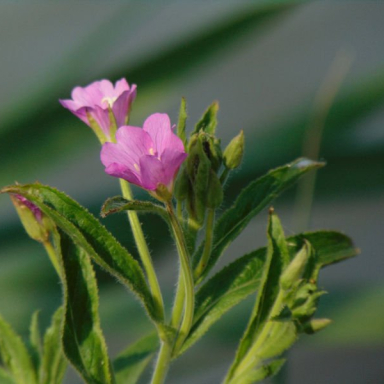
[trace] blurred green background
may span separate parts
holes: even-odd
[[[224,145],[243,128],[246,136],[246,155],[242,168],[231,177],[224,207],[229,206],[242,187],[271,168],[292,160],[304,153],[327,161],[327,167],[318,172],[312,209],[310,199],[310,180],[278,199],[275,206],[289,235],[300,229],[338,229],[350,235],[362,251],[359,257],[323,270],[320,283],[330,294],[321,299],[319,315],[332,318],[335,322],[324,331],[312,337],[303,337],[291,352],[280,383],[341,384],[384,383],[384,235],[384,44],[384,4],[380,2],[246,2],[242,1],[180,2],[97,1],[39,2],[0,3],[0,185],[39,181],[61,189],[97,214],[105,198],[119,194],[117,181],[105,175],[99,159],[99,145],[91,130],[58,104],[58,98],[69,98],[72,87],[103,78],[114,80],[124,77],[139,87],[131,121],[133,125],[141,125],[146,116],[155,112],[168,112],[175,123],[181,96],[187,97],[190,129],[209,103],[216,99],[220,102],[218,134]],[[35,309],[41,309],[42,326],[46,326],[53,311],[61,304],[61,287],[42,248],[29,239],[22,229],[8,197],[2,195],[0,203],[0,313],[22,334],[26,334],[30,317]],[[173,365],[168,383],[219,383],[231,361],[254,300],[250,298],[226,316],[195,346]],[[149,324],[139,305],[125,289],[99,270],[102,324],[112,356],[142,335]],[[144,218],[143,222],[163,288],[170,302],[174,288],[177,267],[175,251],[166,229],[156,217]],[[220,265],[265,244],[266,212],[262,212],[227,252]],[[121,215],[103,221],[132,252],[136,254],[125,216]],[[76,374],[70,371],[66,383],[81,383]],[[146,198],[141,191],[135,190],[137,197]],[[311,207],[311,218],[305,214]]]

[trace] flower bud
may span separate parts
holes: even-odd
[[[218,208],[221,204],[223,200],[223,188],[219,179],[216,173],[211,170],[210,172],[209,179],[206,204],[207,208],[214,209]]]
[[[21,221],[28,235],[33,239],[42,243],[46,242],[49,238],[50,233],[53,227],[53,225],[49,218],[46,217],[37,206],[21,195],[16,194],[14,195],[10,195],[12,201],[15,207]]]
[[[302,248],[297,254],[282,274],[280,278],[280,284],[283,289],[287,290],[291,288],[297,280],[301,278],[309,257],[309,252],[307,243]]]
[[[301,325],[304,332],[308,334],[312,334],[321,330],[328,326],[332,321],[331,320],[326,318],[321,318],[323,319],[313,319]]]
[[[224,164],[227,169],[234,169],[240,166],[243,157],[244,149],[244,134],[242,129],[237,136],[233,138],[224,151]]]

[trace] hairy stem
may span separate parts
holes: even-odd
[[[164,320],[164,305],[162,295],[156,274],[154,268],[148,247],[146,243],[144,235],[136,212],[132,211],[127,211],[128,218],[131,226],[136,245],[147,275],[148,281],[154,301],[155,306],[160,319]],[[122,179],[120,179],[121,190],[124,198],[131,201],[133,196],[128,182]]]
[[[43,244],[48,255],[59,277],[61,276],[61,271],[59,263],[57,257],[56,253],[50,241],[45,241]]]
[[[170,344],[167,342],[163,341],[161,346],[156,365],[155,370],[152,377],[151,384],[163,384],[168,371],[171,359],[172,348]]]
[[[179,291],[183,288],[185,297],[184,304],[184,315],[174,347],[174,352],[176,352],[182,345],[189,332],[192,325],[194,312],[194,284],[191,265],[190,264],[190,258],[181,226],[175,214],[171,203],[169,201],[166,205],[174,235],[180,259],[182,278],[179,282],[178,292],[175,301],[174,314],[180,311],[182,293]],[[177,320],[175,314],[173,317],[173,321]]]

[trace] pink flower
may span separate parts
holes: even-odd
[[[131,105],[136,96],[136,85],[134,84],[130,87],[124,78],[116,82],[115,87],[110,81],[106,80],[96,81],[85,87],[75,87],[71,94],[72,99],[64,100],[59,100],[62,105],[83,121],[89,126],[93,128],[92,123],[89,118],[93,119],[109,141],[111,138],[111,126],[115,123],[110,119],[109,109],[111,109],[115,118],[117,128],[126,124],[128,115],[130,111]]]
[[[142,128],[130,126],[124,126],[118,129],[116,136],[116,143],[112,143],[108,142],[103,145],[101,152],[101,160],[106,168],[105,171],[110,175],[127,180],[129,182],[150,191],[155,191],[162,183],[172,194],[173,182],[175,177],[180,166],[187,156],[185,152],[182,140],[173,133],[169,117],[167,114],[156,113],[148,117],[145,121]]]
[[[28,199],[23,196],[18,194],[14,194],[15,198],[23,205],[27,207],[33,214],[38,221],[41,222],[42,218],[42,213],[40,209],[34,204],[28,200]]]

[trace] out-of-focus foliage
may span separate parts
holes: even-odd
[[[335,324],[321,335],[325,342],[334,346],[337,342],[384,345],[380,292],[383,288],[378,276],[368,277],[378,268],[380,236],[377,228],[383,227],[379,211],[383,201],[376,203],[384,186],[382,167],[384,160],[383,130],[384,80],[384,54],[380,51],[382,31],[376,16],[384,11],[381,4],[315,4],[280,2],[275,4],[233,4],[223,10],[195,5],[195,9],[181,6],[142,6],[133,2],[126,6],[96,5],[97,13],[116,6],[115,14],[110,12],[93,23],[83,24],[89,32],[80,39],[72,39],[71,48],[58,64],[54,59],[61,46],[57,43],[48,49],[53,64],[44,63],[45,75],[38,78],[38,86],[26,87],[6,109],[0,109],[1,185],[39,180],[73,191],[97,214],[105,197],[117,194],[117,189],[103,177],[97,156],[97,143],[91,132],[58,104],[57,98],[68,97],[73,85],[84,85],[98,78],[116,79],[126,76],[129,82],[138,84],[138,102],[133,111],[133,119],[141,123],[148,109],[174,111],[174,124],[181,95],[186,97],[189,105],[198,105],[188,113],[199,116],[207,103],[217,98],[221,103],[218,128],[228,140],[243,128],[248,143],[242,167],[230,181],[227,202],[246,180],[301,155],[303,136],[313,111],[313,97],[338,50],[348,44],[355,52],[355,65],[338,92],[325,121],[320,155],[329,165],[319,173],[316,196],[321,201],[315,210],[314,221],[325,227],[342,225],[363,249],[361,261],[356,259],[344,276],[329,275],[335,289],[340,291],[339,299],[325,299],[320,309],[326,316],[335,317]],[[1,313],[18,330],[26,330],[31,313],[37,307],[42,308],[42,323],[47,326],[51,313],[60,301],[60,287],[52,288],[55,277],[42,250],[30,242],[18,223],[8,200],[2,197],[0,204],[2,215],[0,227],[0,293]],[[37,4],[24,6],[1,4],[0,15],[13,14],[12,24],[21,29],[23,14],[29,12],[30,28],[34,30],[52,16],[56,18],[51,31],[59,30],[59,22],[71,29],[72,12],[86,11],[80,8],[69,11],[71,4],[49,5]],[[124,326],[127,311],[136,325],[125,337],[135,339],[147,320],[140,317],[137,304],[124,302],[118,289],[110,288],[101,299],[102,315],[110,319],[111,329]],[[157,245],[153,235],[166,239],[168,229],[152,217],[143,221],[154,249]],[[116,229],[121,241],[129,245],[130,239],[123,228],[124,216],[106,220],[107,225]],[[19,40],[34,46],[35,40],[6,32],[1,35],[18,47]],[[223,322],[211,335],[211,345],[229,333]],[[156,35],[163,20],[178,27],[170,34]],[[110,47],[116,45],[118,60],[108,61]],[[153,35],[155,47],[145,40],[143,27]],[[245,325],[233,320],[231,330],[240,332]],[[125,47],[118,38],[138,43]],[[104,275],[99,273],[102,283],[112,282]],[[252,75],[258,73],[260,81],[255,85]],[[252,71],[243,63],[247,60],[253,64]],[[247,82],[255,89],[254,94],[245,86]],[[36,45],[34,55],[38,58],[40,45]],[[24,56],[15,59],[21,67]],[[94,16],[87,6],[88,20]],[[360,309],[363,304],[366,308],[367,318]],[[362,320],[373,325],[361,327]],[[164,272],[164,280],[173,277]],[[247,78],[242,83],[239,74]],[[366,280],[356,280],[361,274]],[[353,225],[355,234],[348,229]],[[1,70],[3,77],[9,72]]]

